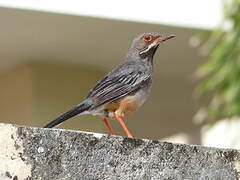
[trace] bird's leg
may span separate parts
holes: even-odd
[[[117,119],[124,131],[126,133],[129,138],[133,138],[133,137],[130,132],[127,128],[121,116],[120,116],[116,114],[115,115],[116,120]]]
[[[107,118],[103,118],[102,120],[107,129],[108,129],[109,133],[109,134],[114,135],[115,135],[115,133],[110,124],[111,123],[109,123]]]

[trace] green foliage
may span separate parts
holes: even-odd
[[[221,118],[237,116],[240,116],[240,0],[234,0],[229,3],[225,4],[225,16],[222,27],[218,29],[212,33],[206,42],[203,47],[208,50],[209,57],[208,61],[199,68],[196,74],[202,78],[197,90],[207,99],[206,106],[201,111],[206,119],[210,119],[213,123]],[[223,26],[227,24],[231,26],[231,27],[228,26],[227,30],[223,30]]]

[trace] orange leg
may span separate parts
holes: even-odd
[[[102,120],[107,129],[108,129],[109,133],[109,134],[114,135],[115,135],[115,133],[107,119],[108,118],[103,118]]]
[[[118,121],[122,127],[124,131],[127,135],[129,138],[133,138],[133,137],[130,132],[127,128],[121,116],[115,114],[115,117]]]

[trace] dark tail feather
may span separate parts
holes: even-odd
[[[82,103],[74,107],[68,111],[64,113],[46,125],[45,124],[44,128],[51,128],[63,122],[76,115],[81,113],[82,112],[87,110],[88,108],[89,110],[90,105],[87,103]]]

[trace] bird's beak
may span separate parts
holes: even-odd
[[[161,36],[154,40],[158,43],[156,44],[158,44],[165,41],[170,39],[176,37],[176,35],[169,35],[165,36]]]
[[[148,46],[145,50],[140,53],[140,54],[143,53],[147,52],[148,50],[154,47],[156,48],[160,45],[159,44],[169,39],[176,37],[175,35],[169,35],[165,36],[160,36],[154,40],[153,40],[151,44],[149,45]]]

